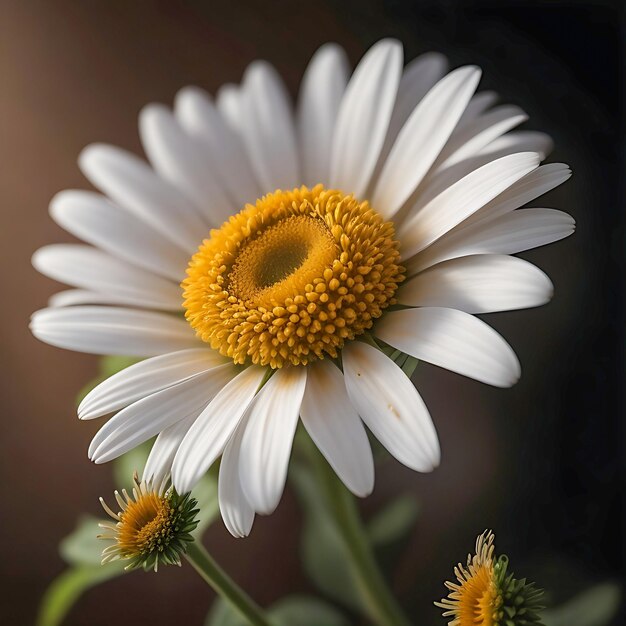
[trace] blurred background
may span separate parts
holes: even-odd
[[[433,475],[419,475],[390,460],[379,469],[375,494],[360,505],[366,518],[393,496],[410,493],[419,501],[420,512],[410,536],[383,557],[391,568],[393,589],[424,626],[444,623],[432,602],[442,596],[453,565],[472,549],[475,536],[488,526],[496,531],[498,551],[508,553],[518,574],[537,580],[557,603],[592,583],[622,578],[624,561],[624,317],[623,313],[624,201],[617,182],[623,180],[623,125],[619,101],[623,90],[624,18],[620,2],[404,1],[312,0],[308,2],[88,2],[3,0],[0,4],[0,170],[2,281],[5,304],[0,309],[2,438],[0,612],[4,624],[33,624],[44,588],[65,568],[57,547],[83,511],[99,516],[98,498],[115,488],[110,466],[92,466],[86,457],[87,444],[100,424],[75,419],[76,392],[96,374],[97,358],[56,349],[36,341],[27,330],[28,317],[60,287],[32,270],[29,256],[41,245],[72,240],[47,215],[48,200],[62,188],[89,188],[75,164],[79,151],[89,142],[104,141],[141,153],[135,122],[141,106],[153,100],[170,104],[178,88],[195,83],[214,93],[224,82],[239,81],[246,64],[261,56],[276,65],[294,95],[307,61],[318,46],[329,39],[343,44],[354,64],[371,44],[386,35],[403,41],[406,60],[431,49],[446,53],[453,67],[471,62],[483,66],[482,88],[498,90],[502,101],[518,104],[531,115],[523,128],[547,131],[557,143],[547,162],[567,161],[575,173],[569,182],[532,204],[565,210],[577,219],[577,232],[570,239],[522,255],[548,272],[557,289],[552,303],[539,309],[485,316],[510,342],[522,361],[523,378],[512,390],[495,389],[424,364],[413,375],[439,430],[443,453],[442,465]],[[67,625],[201,624],[214,595],[188,567],[165,569],[157,575],[139,573],[113,580],[88,592],[67,616]],[[286,593],[313,591],[299,558],[300,509],[289,489],[275,515],[258,519],[249,540],[234,540],[219,522],[210,529],[205,542],[210,551],[262,605]],[[624,624],[622,613],[611,623]]]

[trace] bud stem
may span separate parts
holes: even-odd
[[[187,549],[186,558],[201,576],[216,592],[230,604],[232,608],[252,626],[271,626],[269,621],[263,609],[242,589],[238,586],[210,555],[197,539],[189,544]]]

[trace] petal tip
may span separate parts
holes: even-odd
[[[179,494],[183,494],[191,492],[193,488],[200,478],[192,476],[189,472],[185,472],[185,467],[181,464],[180,459],[178,463],[177,462],[178,456],[176,456],[173,462],[171,472],[171,478],[173,486]]]
[[[220,511],[222,515],[222,520],[228,531],[234,538],[239,539],[248,537],[250,535],[254,522],[254,512],[251,516],[243,515],[244,519],[234,519],[229,515],[225,515],[222,509],[220,507]]]
[[[480,66],[473,64],[469,64],[460,67],[452,71],[462,75],[466,75],[466,79],[472,81],[477,86],[482,76],[482,70]]]
[[[186,85],[179,89],[175,95],[174,100],[176,109],[176,105],[180,106],[184,101],[205,100],[209,95],[201,88],[195,85]]]
[[[108,150],[109,146],[107,144],[100,142],[94,142],[85,146],[80,152],[78,158],[79,164],[82,162],[90,161],[95,158],[99,155]]]
[[[432,465],[431,468],[431,472],[434,471],[439,468],[439,467],[441,463],[441,455],[439,451],[438,451],[437,455],[431,461]]]
[[[251,529],[244,529],[237,526],[234,526],[228,523],[224,519],[224,523],[229,533],[236,539],[242,539],[248,537]]]
[[[521,369],[519,369],[511,374],[511,376],[508,380],[504,386],[508,388],[512,387],[518,383],[520,381],[521,377]]]
[[[253,81],[258,81],[265,75],[272,74],[276,71],[270,62],[264,59],[256,59],[249,64],[244,71],[242,78],[242,84],[248,84]]]
[[[379,40],[371,46],[370,50],[382,48],[398,50],[402,50],[403,48],[401,41],[396,38],[392,37],[386,37]]]
[[[168,116],[170,113],[169,109],[163,104],[151,102],[142,107],[138,115],[139,119],[140,128],[143,126],[149,126],[158,122]]]
[[[68,202],[77,191],[66,189],[57,192],[52,197],[48,205],[48,210],[50,215],[54,221],[63,227],[60,220],[68,207]]]
[[[109,161],[116,148],[106,143],[97,142],[86,145],[79,153],[77,161],[79,168],[88,179],[91,172],[95,172],[100,166]]]
[[[89,394],[79,405],[77,409],[77,418],[82,421],[89,421],[93,419],[103,414],[98,412],[98,410],[92,406],[92,403],[87,401],[89,396]]]
[[[31,256],[30,260],[31,264],[38,272],[42,273],[41,263],[41,259],[42,253],[43,248],[40,248],[34,252]]]
[[[373,492],[374,488],[374,483],[372,480],[371,484],[356,486],[352,486],[351,490],[354,495],[361,498],[365,498],[370,496]]]
[[[275,502],[251,502],[251,503],[258,514],[268,516],[274,513],[278,506],[278,502],[274,503]]]
[[[316,55],[345,55],[345,52],[343,48],[339,43],[332,41],[328,41],[320,46],[314,53]]]

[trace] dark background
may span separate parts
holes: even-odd
[[[511,390],[497,390],[423,364],[414,377],[439,430],[443,451],[442,467],[431,475],[418,475],[391,461],[378,471],[376,493],[361,505],[366,516],[392,494],[409,490],[418,495],[424,511],[396,566],[392,584],[422,625],[443,624],[431,602],[443,595],[442,583],[485,526],[495,528],[499,552],[508,552],[518,574],[533,577],[557,599],[566,598],[587,583],[621,577],[624,562],[623,289],[624,204],[619,185],[624,173],[621,104],[624,21],[619,2],[320,1],[301,2],[48,2],[4,0],[0,3],[0,158],[2,319],[1,522],[0,580],[3,624],[32,624],[41,593],[63,566],[56,547],[83,511],[98,514],[97,497],[113,489],[110,467],[93,466],[86,460],[86,446],[99,424],[77,422],[74,409],[75,392],[96,373],[96,358],[58,350],[35,341],[26,329],[28,318],[59,286],[33,272],[29,260],[34,249],[47,243],[72,239],[48,218],[46,206],[55,192],[67,187],[89,187],[74,163],[81,148],[92,141],[106,141],[140,152],[135,115],[149,100],[170,103],[179,87],[195,83],[213,92],[224,82],[238,81],[247,63],[260,56],[276,64],[294,94],[308,58],[321,43],[332,39],[344,45],[354,63],[377,38],[394,35],[404,42],[406,60],[431,49],[446,53],[454,66],[477,62],[484,70],[481,88],[497,89],[503,101],[519,104],[531,115],[524,128],[549,131],[558,146],[547,161],[566,161],[575,173],[570,181],[532,205],[561,208],[577,220],[577,234],[563,242],[522,255],[549,273],[557,289],[553,302],[539,309],[486,316],[516,349],[524,368],[521,382]],[[125,577],[88,592],[66,621],[72,625],[201,624],[213,595],[187,567]],[[289,491],[274,516],[258,519],[248,540],[233,540],[219,522],[208,533],[206,545],[242,585],[263,605],[288,592],[311,590],[298,563],[299,510]]]

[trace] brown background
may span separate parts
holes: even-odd
[[[524,255],[549,273],[557,286],[554,302],[542,309],[489,316],[518,352],[524,369],[523,380],[512,390],[496,390],[425,365],[414,378],[433,415],[443,446],[443,464],[432,476],[417,475],[393,462],[378,471],[376,494],[362,504],[365,516],[392,494],[411,489],[424,505],[419,523],[395,569],[393,585],[424,624],[442,623],[431,603],[442,591],[441,582],[483,528],[492,525],[499,533],[499,545],[528,570],[545,573],[544,585],[557,580],[556,596],[569,594],[580,582],[618,575],[622,565],[620,530],[622,510],[618,493],[622,429],[620,419],[621,282],[615,146],[617,62],[618,13],[606,3],[593,7],[577,2],[549,10],[534,3],[269,2],[24,2],[4,0],[0,3],[0,160],[1,234],[2,450],[0,582],[3,624],[31,624],[43,589],[64,568],[56,547],[83,511],[98,513],[97,497],[113,489],[110,467],[92,466],[86,458],[87,445],[99,424],[77,422],[74,406],[76,391],[96,373],[96,358],[51,348],[34,340],[27,330],[28,316],[60,287],[31,270],[30,254],[42,244],[72,239],[51,222],[45,209],[54,193],[64,188],[88,188],[75,163],[79,150],[92,141],[106,141],[140,152],[135,115],[149,101],[169,102],[182,85],[198,84],[213,92],[224,82],[238,81],[247,63],[260,56],[276,64],[294,94],[307,59],[327,39],[342,42],[353,62],[380,36],[400,36],[409,58],[433,48],[448,53],[454,65],[475,61],[485,68],[484,86],[496,89],[532,114],[527,128],[548,130],[559,146],[549,160],[572,163],[575,178],[534,205],[557,207],[575,215],[579,233],[565,242]],[[70,615],[68,625],[201,624],[213,596],[188,568],[124,577],[88,593]],[[264,604],[287,592],[311,590],[298,564],[298,505],[289,491],[274,516],[257,520],[251,539],[233,540],[219,522],[208,533],[207,546],[242,585]],[[569,575],[550,578],[558,563]]]

